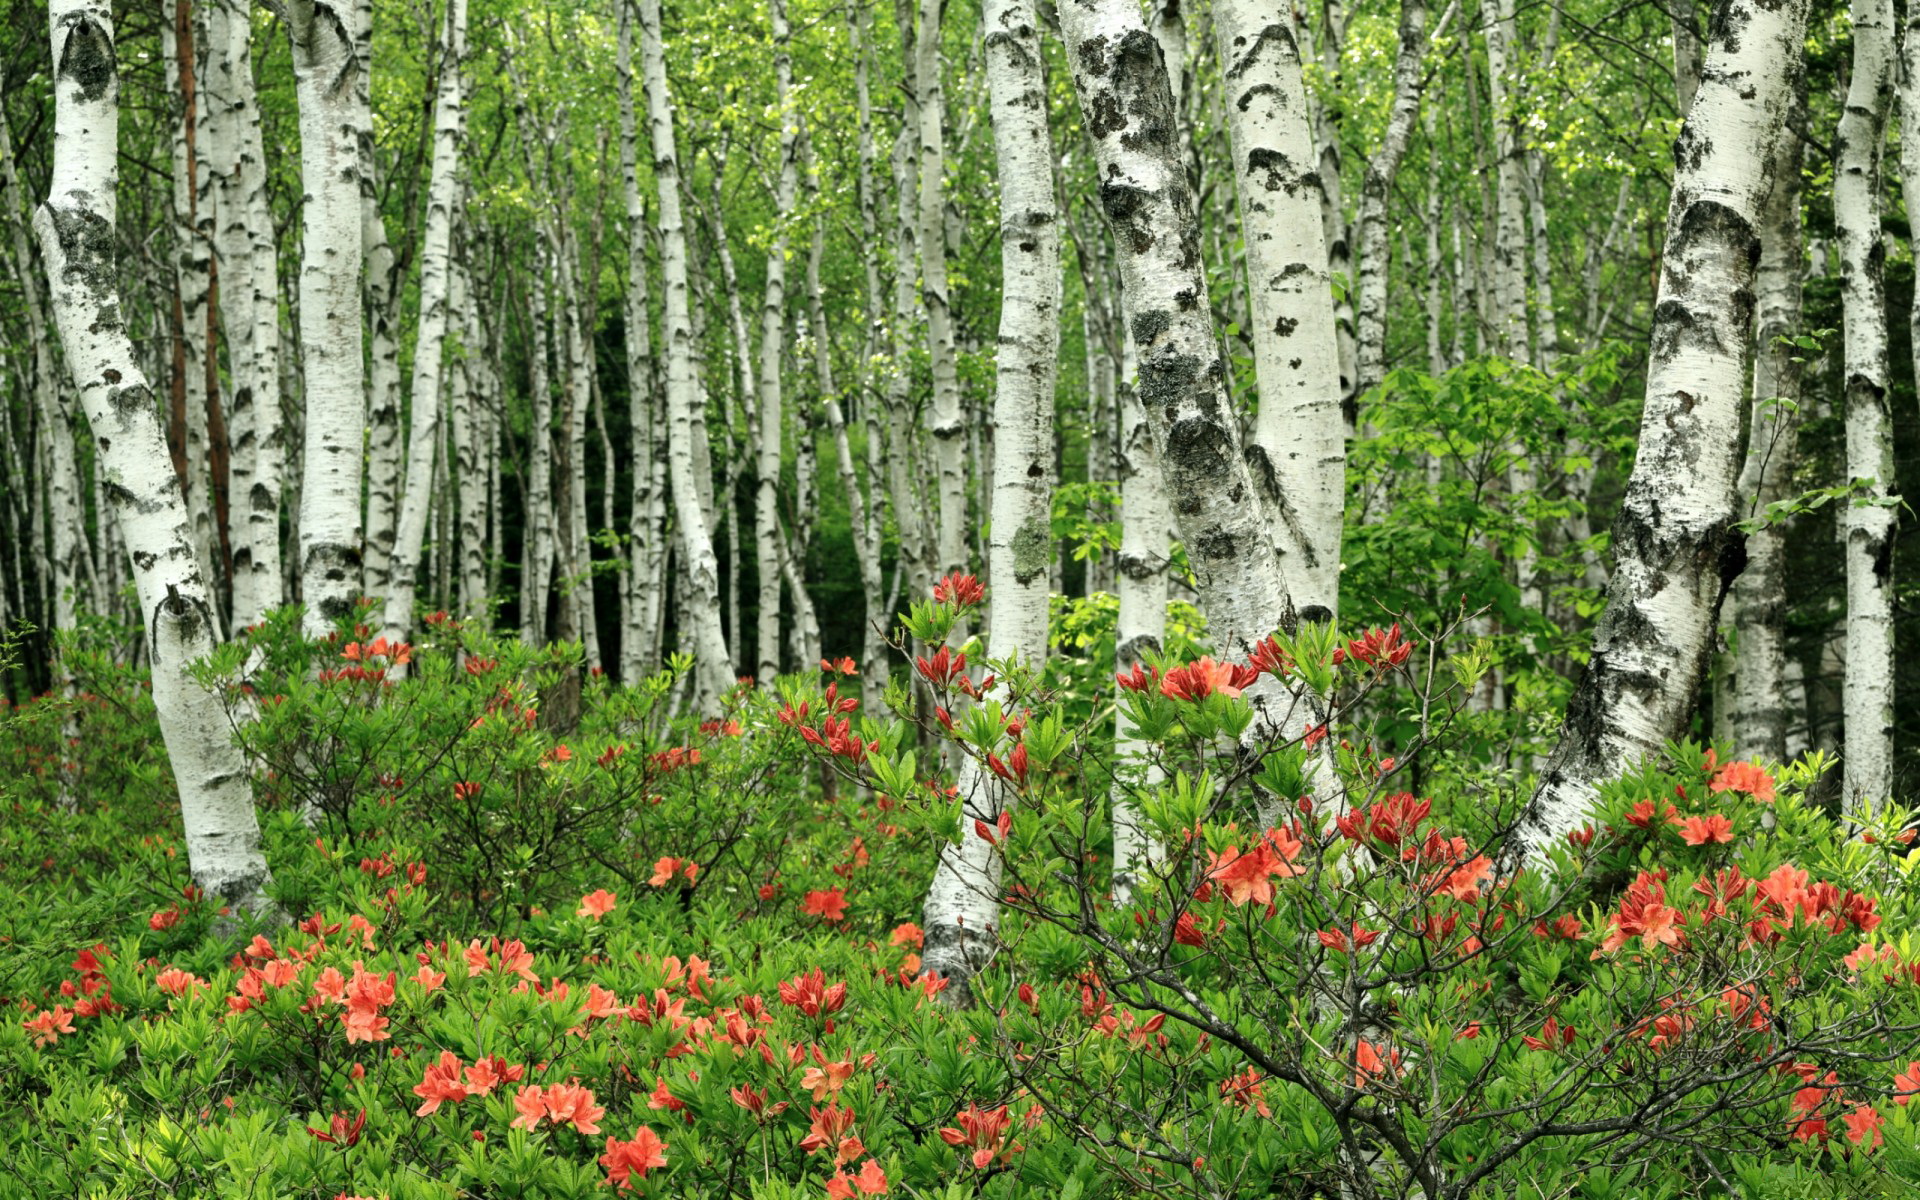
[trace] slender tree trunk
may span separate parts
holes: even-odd
[[[543,262],[534,279],[528,280],[527,329],[531,415],[529,434],[529,470],[526,527],[526,573],[521,586],[522,638],[530,644],[542,644],[548,635],[547,610],[554,565],[555,522],[553,501],[552,402],[549,368],[546,270]],[[536,263],[542,263],[541,254],[536,250]]]
[[[894,297],[888,385],[886,395],[888,480],[902,570],[911,596],[929,595],[938,558],[917,486],[917,443],[911,418],[912,382],[910,336],[920,318],[916,298],[915,255],[919,234],[918,175],[915,168],[919,122],[916,97],[918,90],[910,77],[904,89],[902,122],[891,156],[896,200],[893,227]],[[912,63],[911,0],[896,0],[896,15],[901,25],[903,60]]]
[[[945,153],[945,108],[940,51],[942,0],[920,0],[918,35],[915,50],[915,80],[919,137],[919,242],[923,301],[927,315],[927,345],[932,374],[933,397],[928,415],[928,430],[934,441],[937,462],[938,532],[936,572],[942,575],[968,569],[965,427],[957,373],[948,278],[944,193]]]
[[[450,279],[448,305],[456,342],[448,356],[448,382],[454,461],[453,483],[458,495],[458,612],[464,620],[491,624],[486,577],[488,469],[482,458],[491,439],[488,431],[489,415],[479,378],[481,337],[478,325],[472,276],[473,254],[470,236],[462,236]]]
[[[1751,352],[1754,276],[1762,206],[1773,184],[1774,148],[1801,69],[1807,7],[1796,0],[1770,7],[1750,0],[1733,0],[1710,43],[1700,91],[1675,149],[1676,168],[1651,341],[1639,451],[1614,531],[1615,567],[1586,672],[1570,700],[1558,745],[1547,762],[1522,832],[1535,852],[1581,823],[1600,783],[1638,763],[1684,731],[1706,668],[1720,603],[1744,559],[1736,522],[1740,416]]]
[[[393,559],[392,578],[384,609],[385,636],[401,642],[411,633],[418,571],[433,491],[435,450],[440,437],[441,374],[451,306],[452,240],[459,195],[458,176],[464,128],[464,87],[461,63],[465,50],[466,0],[448,0],[435,110],[434,142],[424,242],[421,255],[420,312],[413,364],[407,470]]]
[[[1314,157],[1298,48],[1285,24],[1272,20],[1270,10],[1249,0],[1221,0],[1215,5],[1214,22],[1223,76],[1251,293],[1254,360],[1261,402],[1251,441],[1254,485],[1268,511],[1272,544],[1297,606],[1313,619],[1331,620],[1336,612],[1345,481],[1344,421],[1336,323],[1314,189],[1302,170]]]
[[[1427,10],[1424,0],[1402,0],[1398,52],[1395,60],[1393,105],[1380,147],[1366,165],[1358,223],[1359,259],[1356,365],[1356,389],[1361,395],[1378,386],[1384,377],[1387,295],[1391,265],[1387,213],[1391,190],[1420,113],[1424,78],[1422,58],[1428,43]],[[1450,6],[1438,23],[1443,31],[1453,12]]]
[[[1844,696],[1843,801],[1850,811],[1859,806],[1877,808],[1893,794],[1893,582],[1891,564],[1895,518],[1893,432],[1890,408],[1881,211],[1881,161],[1892,81],[1894,15],[1890,0],[1852,0],[1853,70],[1838,131],[1833,205],[1840,246],[1845,359],[1847,474],[1854,482],[1854,504],[1844,515],[1847,604],[1847,651]]]
[[[1802,141],[1790,132],[1776,140],[1773,186],[1761,214],[1761,254],[1755,282],[1758,315],[1749,438],[1738,490],[1749,517],[1789,494],[1800,423],[1801,370],[1795,348],[1780,341],[1801,332],[1803,257],[1801,199]],[[1738,635],[1737,671],[1734,680],[1732,731],[1737,753],[1744,758],[1785,759],[1789,724],[1797,723],[1787,683],[1784,641],[1787,602],[1784,569],[1784,527],[1771,521],[1746,536],[1747,565],[1733,586],[1734,627]],[[1803,100],[1796,99],[1795,112],[1804,113]]]
[[[350,613],[360,590],[362,557],[361,494],[365,408],[362,326],[362,136],[372,136],[352,27],[359,17],[352,8],[319,0],[287,0],[285,15],[291,41],[299,104],[304,190],[302,263],[298,312],[305,404],[305,440],[300,492],[301,576],[307,633],[321,637]]]
[[[631,686],[657,662],[653,641],[657,634],[660,599],[657,587],[663,543],[664,508],[653,468],[658,454],[658,392],[654,371],[647,263],[648,224],[638,174],[638,140],[634,90],[632,0],[618,0],[618,33],[617,68],[621,127],[620,147],[628,242],[628,267],[624,327],[629,393],[629,452],[632,469],[626,569],[623,579],[620,681]]]
[[[693,367],[693,333],[689,308],[686,239],[680,204],[678,160],[660,29],[659,0],[638,0],[643,63],[655,173],[659,193],[665,305],[664,338],[667,350],[667,393],[671,424],[669,435],[673,497],[680,529],[683,580],[689,602],[679,613],[679,625],[687,631],[695,655],[693,707],[699,713],[710,712],[733,682],[733,669],[719,621],[719,573],[708,530],[708,515],[699,500],[693,455],[706,444],[703,437],[696,446],[691,417],[697,387]]]
[[[1053,409],[1060,336],[1059,216],[1054,193],[1046,82],[1035,14],[1026,0],[987,0],[984,14],[987,74],[1000,188],[1002,291],[994,412],[995,438],[989,567],[993,590],[988,659],[1042,669],[1048,652],[1049,569],[1053,560],[1051,522],[1054,469]],[[994,847],[974,833],[976,819],[991,825],[1013,797],[1002,781],[968,757],[961,773],[962,811],[956,841],[944,842],[924,906],[925,966],[951,981],[955,1004],[966,1004],[969,980],[991,948],[998,915],[1000,860]],[[994,699],[1011,706],[1013,694],[1003,680]]]
[[[798,116],[791,99],[792,65],[785,0],[769,0],[780,129],[778,181],[774,197],[776,234],[768,249],[762,310],[759,374],[759,430],[755,511],[755,557],[758,579],[756,646],[756,675],[763,686],[771,684],[780,670],[781,578],[778,542],[781,536],[778,503],[782,464],[783,400],[782,385],[788,240],[783,229],[796,201],[798,182]]]
[[[274,908],[264,889],[271,883],[244,762],[217,696],[194,680],[187,669],[217,645],[213,605],[190,536],[189,514],[171,463],[146,377],[137,365],[122,313],[114,255],[117,177],[118,77],[113,29],[107,5],[89,0],[53,0],[50,16],[56,123],[50,195],[36,218],[56,322],[94,434],[116,513],[123,525],[150,644],[154,701],[180,797],[189,862],[197,885],[239,909],[265,914]]]

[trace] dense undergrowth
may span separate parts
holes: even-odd
[[[1515,869],[1508,840],[1519,789],[1489,768],[1463,701],[1485,660],[1431,656],[1421,633],[1304,630],[1234,667],[1186,653],[1120,683],[1067,654],[1046,674],[929,651],[971,606],[954,590],[915,611],[886,717],[860,712],[849,662],[763,689],[742,686],[707,720],[672,719],[673,675],[622,690],[578,669],[576,648],[530,649],[438,617],[420,644],[396,647],[351,632],[314,644],[277,618],[209,663],[253,768],[281,922],[225,916],[193,888],[151,706],[138,675],[74,645],[80,691],[0,713],[0,993],[14,1015],[0,1024],[0,1196],[586,1197],[614,1188],[662,1196],[1111,1196],[1838,1197],[1907,1195],[1920,1179],[1920,948],[1912,937],[1917,890],[1904,813],[1887,811],[1862,836],[1805,797],[1828,763],[1742,764],[1690,745],[1627,775],[1568,845]],[[921,963],[921,904],[940,840],[961,823],[952,789],[968,754],[1009,807],[963,832],[993,845],[1007,903],[998,945],[963,1012]],[[1108,805],[1134,802],[1160,851],[1116,900]],[[1334,704],[1330,725],[1284,720],[1263,736],[1257,703]],[[1115,760],[1116,703],[1153,748],[1146,759]]]

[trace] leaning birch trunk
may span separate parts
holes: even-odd
[[[1158,49],[1131,0],[1075,0],[1060,12],[1085,128],[1095,150],[1102,206],[1119,252],[1125,308],[1139,357],[1139,394],[1148,415],[1169,499],[1198,581],[1201,603],[1217,653],[1244,661],[1258,641],[1277,628],[1291,605],[1255,485],[1241,446],[1224,355],[1207,308],[1190,300],[1207,294],[1191,193],[1180,161],[1169,80]]]
[[[1740,411],[1749,366],[1760,211],[1773,183],[1774,148],[1801,66],[1807,6],[1799,0],[1771,6],[1753,0],[1733,0],[1725,20],[1716,23],[1695,105],[1681,132],[1652,332],[1639,449],[1614,532],[1615,564],[1588,668],[1570,700],[1558,745],[1545,767],[1521,829],[1526,848],[1537,853],[1582,821],[1600,783],[1655,753],[1685,730],[1706,665],[1722,597],[1743,563],[1735,489],[1740,460]]]
[[[1881,212],[1881,156],[1891,92],[1894,16],[1890,0],[1852,0],[1853,70],[1838,130],[1833,202],[1840,252],[1844,335],[1847,472],[1853,482],[1853,505],[1844,514],[1847,609],[1847,650],[1843,694],[1843,801],[1848,810],[1879,807],[1892,794],[1893,657],[1891,541],[1895,522],[1893,431],[1890,409]]]
[[[361,288],[363,257],[360,140],[370,134],[371,119],[357,77],[366,67],[356,56],[352,26],[359,18],[353,7],[321,0],[288,0],[284,11],[291,42],[299,108],[304,204],[298,314],[306,416],[300,495],[301,579],[307,634],[322,637],[351,612],[361,587],[361,497],[365,404]]]
[[[639,0],[643,67],[656,180],[659,194],[665,310],[664,331],[667,353],[667,402],[670,414],[669,443],[671,484],[682,549],[682,579],[687,602],[678,613],[696,659],[692,708],[699,713],[710,712],[733,682],[733,669],[719,620],[720,598],[719,574],[709,531],[709,516],[700,501],[695,475],[696,434],[692,428],[692,408],[698,388],[693,369],[693,334],[689,302],[686,233],[681,213],[678,161],[660,28],[659,0]]]
[[[1761,252],[1755,283],[1757,302],[1756,351],[1746,459],[1739,482],[1739,494],[1751,515],[1789,494],[1800,423],[1801,369],[1795,348],[1780,341],[1801,331],[1803,259],[1801,199],[1802,141],[1796,136],[1782,136],[1776,141],[1773,188],[1762,211]],[[1733,738],[1740,757],[1785,761],[1789,724],[1797,724],[1787,680],[1784,644],[1786,606],[1785,529],[1771,520],[1746,536],[1746,567],[1733,586],[1734,627],[1738,632],[1737,670],[1734,681]]]
[[[366,255],[365,298],[369,357],[368,391],[364,589],[368,595],[386,596],[391,584],[403,479],[403,445],[401,433],[402,393],[399,360],[399,280],[394,254],[380,210],[370,157],[363,159],[363,169],[368,173],[361,194],[362,237]]]
[[[441,368],[449,316],[452,234],[458,195],[458,172],[464,124],[464,101],[461,62],[465,50],[466,0],[448,0],[434,122],[434,145],[429,186],[428,211],[421,257],[420,307],[410,400],[411,411],[406,474],[383,621],[387,639],[404,642],[412,629],[417,580],[433,488],[435,453],[440,434]]]
[[[798,186],[798,114],[791,101],[792,65],[785,0],[769,0],[780,133],[778,142],[780,159],[773,220],[777,231],[768,249],[762,311],[758,390],[759,430],[755,507],[755,559],[758,576],[756,647],[756,675],[762,687],[771,685],[780,670],[781,580],[778,540],[781,536],[778,500],[782,461],[783,406],[782,383],[788,243],[784,228],[795,204]]]
[[[993,591],[987,653],[989,660],[1040,670],[1047,658],[1054,474],[1053,407],[1060,338],[1060,251],[1045,77],[1035,14],[1025,0],[987,0],[984,13],[987,76],[999,178],[1002,285],[994,410],[995,437],[989,568]],[[956,841],[944,841],[923,909],[924,966],[950,980],[953,1004],[968,1004],[971,978],[991,949],[998,916],[1001,860],[995,847],[974,833],[976,819],[991,826],[1014,797],[1003,781],[969,756],[960,773],[961,812]],[[1003,676],[990,698],[1010,708],[1014,697]]]
[[[192,678],[189,667],[216,649],[210,596],[190,538],[187,510],[145,377],[138,367],[122,314],[114,257],[118,130],[116,49],[109,10],[93,0],[54,0],[50,15],[56,122],[50,193],[36,220],[56,322],[96,440],[100,462],[122,531],[149,636],[153,698],[180,797],[190,867],[198,886],[236,908],[264,916],[274,908],[264,889],[271,884],[243,757],[231,740],[220,698]]]
[[[1345,486],[1345,428],[1336,322],[1316,190],[1307,178],[1316,154],[1308,122],[1299,50],[1288,27],[1254,0],[1219,0],[1214,9],[1215,35],[1227,90],[1226,105],[1249,277],[1255,370],[1261,400],[1250,446],[1254,481],[1269,512],[1271,539],[1296,605],[1314,619],[1331,620],[1336,612]]]
[[[928,432],[933,438],[937,464],[938,530],[936,571],[941,575],[968,569],[965,423],[958,380],[946,258],[947,248],[943,178],[945,167],[944,125],[945,111],[940,45],[942,0],[921,0],[915,56],[915,81],[919,137],[919,242],[923,301],[927,316],[927,339],[933,393],[928,415]]]

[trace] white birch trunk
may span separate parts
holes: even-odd
[[[1425,0],[1402,0],[1398,48],[1394,69],[1394,94],[1388,124],[1380,145],[1365,167],[1358,223],[1359,252],[1355,390],[1362,395],[1379,385],[1384,376],[1387,296],[1391,264],[1387,214],[1391,190],[1420,113],[1424,78],[1422,61],[1428,40]],[[1442,31],[1452,16],[1451,6],[1438,22]]]
[[[552,395],[550,387],[546,287],[547,269],[536,251],[536,278],[528,281],[527,330],[530,390],[532,397],[529,437],[529,472],[525,550],[526,568],[520,595],[523,640],[532,645],[543,644],[547,636],[547,609],[554,564],[555,525],[552,478]]]
[[[1772,185],[1773,149],[1799,73],[1807,9],[1797,0],[1775,6],[1734,0],[1710,44],[1699,93],[1676,147],[1676,169],[1649,354],[1647,393],[1637,457],[1615,529],[1615,565],[1589,665],[1569,704],[1559,743],[1546,765],[1521,832],[1528,847],[1536,852],[1581,823],[1601,781],[1631,768],[1685,730],[1705,670],[1721,600],[1743,559],[1736,530],[1740,416],[1751,352],[1754,277],[1761,207]]]
[[[620,148],[628,242],[628,265],[624,328],[629,395],[630,452],[632,476],[627,537],[628,565],[623,579],[620,681],[631,686],[658,660],[654,647],[658,627],[660,558],[664,551],[664,507],[653,466],[658,456],[658,403],[654,369],[646,249],[649,229],[638,174],[638,129],[634,97],[633,8],[631,0],[618,0],[617,70],[621,128]]]
[[[259,107],[252,75],[251,8],[237,0],[219,0],[215,25],[225,33],[221,67],[230,129],[224,144],[230,156],[215,160],[221,180],[218,237],[222,323],[230,360],[230,511],[245,519],[230,518],[233,565],[233,607],[235,628],[250,626],[284,602],[280,517],[284,449],[281,434],[278,252],[267,192],[267,176]]]
[[[678,161],[660,29],[659,0],[639,0],[643,63],[655,173],[659,194],[665,305],[664,336],[667,352],[667,401],[670,413],[669,448],[673,499],[679,525],[682,554],[682,578],[688,603],[679,610],[679,621],[695,654],[693,710],[707,714],[733,682],[733,669],[719,621],[719,574],[710,539],[708,517],[698,495],[693,458],[696,447],[691,408],[698,389],[693,370],[693,334],[689,304],[686,234],[681,214]]]
[[[412,374],[410,425],[405,483],[383,620],[387,639],[404,642],[411,633],[420,560],[434,488],[436,448],[440,438],[442,364],[449,321],[452,235],[459,194],[458,175],[464,128],[464,86],[461,68],[466,36],[466,0],[448,0],[441,50],[427,216],[421,259],[420,308]]]
[[[1776,140],[1773,188],[1762,211],[1761,252],[1755,287],[1757,302],[1756,348],[1746,460],[1739,481],[1739,494],[1751,515],[1789,494],[1800,423],[1801,369],[1795,348],[1777,342],[1801,331],[1803,259],[1801,199],[1802,141],[1790,132]],[[1741,758],[1785,761],[1789,726],[1804,722],[1804,713],[1795,713],[1785,672],[1784,621],[1787,609],[1783,525],[1770,522],[1746,537],[1747,565],[1732,587],[1733,625],[1739,637],[1734,683],[1732,731],[1736,752]]]
[[[927,418],[936,453],[938,512],[937,575],[968,569],[965,423],[958,381],[948,279],[944,192],[945,152],[945,110],[940,47],[942,0],[921,0],[915,55],[915,78],[919,139],[919,241],[923,303],[927,314],[927,345],[932,374],[933,395]]]
[[[369,351],[364,585],[367,595],[389,595],[403,486],[402,391],[399,358],[399,297],[401,286],[395,256],[378,203],[370,155],[362,162],[367,174],[361,201],[362,236],[366,254],[365,300]]]
[[[1271,540],[1296,606],[1313,619],[1331,620],[1337,611],[1345,477],[1343,396],[1335,314],[1315,190],[1307,176],[1315,156],[1299,54],[1288,27],[1252,0],[1218,0],[1213,20],[1222,70],[1250,288],[1254,358],[1261,402],[1249,449],[1254,484],[1268,509]]]
[[[1165,634],[1171,525],[1151,424],[1136,392],[1134,355],[1131,340],[1122,329],[1124,359],[1118,391],[1121,432],[1118,447],[1122,541],[1117,560],[1119,610],[1116,621],[1116,670],[1123,675],[1161,651]],[[1113,829],[1114,903],[1124,905],[1137,881],[1162,860],[1159,844],[1146,831],[1135,794],[1158,785],[1163,772],[1149,760],[1149,747],[1122,713],[1116,716],[1116,778],[1110,794],[1110,819]]]
[[[455,468],[453,482],[458,494],[458,611],[463,619],[490,625],[491,615],[486,581],[488,473],[483,457],[490,440],[489,419],[479,378],[482,339],[476,314],[470,239],[462,238],[462,251],[454,263],[449,288],[449,315],[457,334],[457,343],[448,356],[448,386]]]
[[[1838,130],[1833,202],[1840,252],[1844,335],[1847,468],[1856,503],[1844,513],[1847,608],[1847,653],[1844,689],[1843,802],[1848,810],[1880,807],[1893,792],[1893,590],[1894,468],[1881,225],[1881,161],[1892,82],[1894,16],[1890,0],[1852,0],[1853,54],[1852,74]]]
[[[791,98],[792,65],[785,0],[769,0],[780,131],[778,141],[779,165],[773,219],[777,230],[767,252],[762,311],[758,390],[759,432],[756,460],[755,539],[758,586],[756,639],[756,675],[763,687],[771,684],[780,671],[781,581],[778,541],[781,537],[778,502],[782,466],[783,400],[782,387],[788,242],[784,227],[796,201],[798,185],[798,115]]]
[[[263,915],[274,908],[264,892],[270,882],[244,759],[234,743],[219,697],[192,680],[187,667],[215,649],[215,623],[210,596],[190,538],[189,518],[146,378],[137,365],[123,318],[114,255],[117,177],[118,79],[113,31],[107,5],[89,0],[53,0],[50,15],[56,125],[50,195],[36,218],[56,322],[94,434],[116,515],[122,523],[150,643],[154,701],[180,797],[189,862],[197,885],[235,907]]]
[[[986,66],[999,179],[1002,287],[994,412],[995,439],[989,568],[993,591],[987,658],[1042,670],[1048,651],[1049,570],[1053,560],[1051,517],[1054,476],[1053,403],[1058,360],[1061,291],[1058,217],[1053,181],[1046,84],[1036,17],[1026,0],[987,0],[984,13]],[[990,951],[998,916],[1001,860],[997,850],[974,832],[976,819],[992,825],[1013,796],[1001,780],[968,757],[960,774],[962,808],[956,840],[943,842],[924,906],[924,966],[951,981],[954,1004],[966,1004],[970,979]],[[1002,705],[1012,705],[1012,694],[1004,681],[995,690]]]
[[[1139,357],[1139,394],[1148,415],[1171,506],[1198,580],[1201,603],[1217,653],[1244,660],[1257,642],[1278,627],[1291,605],[1250,470],[1242,452],[1224,356],[1207,307],[1192,298],[1207,295],[1192,199],[1178,155],[1170,87],[1157,45],[1130,0],[1094,0],[1063,7],[1061,19],[1082,112],[1098,163],[1100,201],[1118,246],[1125,306]]]
[[[337,1],[288,0],[284,10],[292,47],[300,115],[302,179],[305,191],[298,314],[305,404],[305,436],[300,494],[301,577],[306,633],[319,638],[350,613],[361,588],[362,545],[361,496],[365,410],[361,291],[363,258],[361,140],[370,137],[371,120],[360,78],[367,66],[356,57],[353,26],[359,14]]]

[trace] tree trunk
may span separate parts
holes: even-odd
[[[942,0],[920,0],[914,79],[919,133],[919,211],[918,238],[921,261],[922,298],[927,316],[927,344],[932,376],[932,399],[927,418],[936,453],[938,532],[936,574],[968,570],[965,423],[958,381],[948,278],[944,193],[945,151],[945,109],[940,48]]]
[[[659,193],[665,305],[664,338],[667,344],[667,397],[670,413],[669,447],[673,496],[680,529],[683,578],[689,603],[678,614],[695,654],[693,708],[698,713],[712,712],[720,695],[733,685],[733,669],[719,621],[719,573],[710,538],[707,512],[700,502],[693,458],[697,447],[691,419],[697,388],[693,367],[693,332],[689,307],[686,236],[681,214],[677,153],[660,30],[659,0],[639,0],[643,63],[655,173]]]
[[[1801,200],[1803,143],[1789,131],[1776,140],[1773,187],[1761,212],[1761,255],[1756,275],[1757,323],[1749,439],[1738,489],[1750,517],[1789,495],[1800,421],[1801,367],[1797,348],[1780,342],[1801,332],[1803,257]],[[1733,586],[1734,626],[1738,636],[1732,719],[1734,744],[1740,757],[1785,761],[1789,726],[1805,719],[1794,712],[1785,673],[1784,628],[1787,605],[1784,570],[1785,528],[1770,520],[1746,537],[1746,567]],[[1794,112],[1804,113],[1804,100],[1796,98]]]
[[[1303,168],[1314,161],[1298,48],[1285,24],[1271,20],[1270,10],[1248,0],[1220,0],[1213,18],[1223,76],[1250,286],[1255,370],[1261,402],[1251,441],[1252,478],[1268,511],[1273,548],[1297,606],[1314,619],[1331,620],[1337,610],[1345,478],[1344,425],[1335,315],[1315,191]]]
[[[778,542],[781,536],[778,502],[782,465],[783,401],[782,386],[788,241],[783,229],[796,201],[798,185],[798,116],[791,99],[792,65],[785,0],[769,0],[780,131],[778,142],[779,163],[773,220],[777,231],[768,248],[762,309],[758,394],[759,406],[759,436],[756,460],[755,539],[758,586],[756,639],[756,675],[762,686],[771,686],[780,669],[781,578]]]
[[[433,491],[435,451],[440,435],[441,369],[450,313],[452,237],[459,192],[458,175],[464,129],[464,86],[461,68],[466,36],[466,0],[448,0],[435,112],[434,144],[419,289],[420,307],[410,400],[411,409],[406,478],[394,551],[391,586],[384,602],[385,637],[402,642],[411,634],[418,570]]]
[[[987,0],[984,12],[986,67],[999,178],[1002,287],[994,412],[995,439],[989,568],[993,591],[987,658],[1041,671],[1048,652],[1049,569],[1053,561],[1051,524],[1054,471],[1053,407],[1060,338],[1059,216],[1054,192],[1046,83],[1035,15],[1026,0]],[[969,980],[990,950],[999,910],[999,851],[974,833],[976,819],[992,825],[1013,796],[1004,783],[969,756],[961,772],[962,809],[956,841],[944,842],[924,906],[925,966],[950,980],[956,1005],[966,1003]],[[991,698],[1010,708],[1014,698],[1004,675]]]
[[[1167,491],[1198,582],[1201,603],[1217,653],[1244,660],[1258,641],[1278,627],[1291,606],[1250,469],[1241,449],[1236,415],[1229,392],[1226,362],[1207,307],[1192,298],[1207,295],[1191,192],[1179,160],[1170,83],[1157,45],[1131,0],[1094,0],[1063,7],[1061,19],[1086,130],[1095,147],[1102,205],[1119,251],[1125,307],[1139,356],[1139,393],[1151,425]]]
[[[297,82],[304,191],[302,257],[298,310],[305,404],[305,439],[300,494],[301,573],[306,633],[320,638],[351,613],[361,587],[361,495],[365,409],[361,299],[362,245],[361,139],[371,137],[371,122],[351,25],[359,18],[351,8],[318,0],[288,0],[285,9]]]
[[[1774,147],[1801,68],[1807,6],[1796,0],[1770,7],[1751,0],[1733,0],[1711,43],[1699,93],[1676,147],[1676,168],[1652,332],[1639,449],[1614,532],[1615,566],[1587,669],[1570,701],[1558,742],[1522,823],[1525,842],[1535,853],[1581,823],[1601,781],[1631,768],[1685,730],[1706,667],[1721,600],[1744,559],[1736,522],[1740,414],[1749,363],[1761,207],[1773,184]]]
[[[649,231],[638,173],[638,142],[632,54],[633,8],[631,0],[619,0],[617,69],[621,127],[620,147],[628,242],[628,267],[624,327],[629,393],[629,441],[632,475],[627,546],[628,565],[623,580],[620,680],[631,686],[658,662],[654,647],[661,602],[657,584],[664,547],[664,498],[659,492],[653,467],[659,451],[659,403],[654,368],[646,250]]]
[[[220,699],[190,676],[189,665],[215,650],[213,605],[189,533],[189,515],[171,463],[146,376],[139,370],[123,319],[113,255],[117,180],[118,75],[113,31],[107,5],[89,0],[53,0],[51,18],[56,130],[50,195],[36,218],[56,322],[91,425],[117,516],[123,528],[150,643],[153,697],[180,797],[189,861],[196,883],[210,895],[254,914],[272,911],[264,889],[272,882],[264,857],[244,759],[233,743]]]
[[[1361,395],[1378,386],[1384,377],[1387,294],[1391,266],[1387,211],[1393,183],[1419,117],[1424,81],[1422,58],[1428,43],[1427,10],[1424,0],[1402,0],[1398,52],[1395,60],[1393,105],[1380,146],[1366,165],[1358,223],[1359,259],[1356,366],[1356,389]],[[1453,12],[1450,6],[1438,23],[1443,31]]]
[[[1847,467],[1855,503],[1844,515],[1847,606],[1847,651],[1844,696],[1843,802],[1850,811],[1860,806],[1876,808],[1892,795],[1893,619],[1892,537],[1895,520],[1893,433],[1890,409],[1881,222],[1881,158],[1891,94],[1894,20],[1891,0],[1852,0],[1853,70],[1837,135],[1833,204],[1840,249],[1844,334]]]

